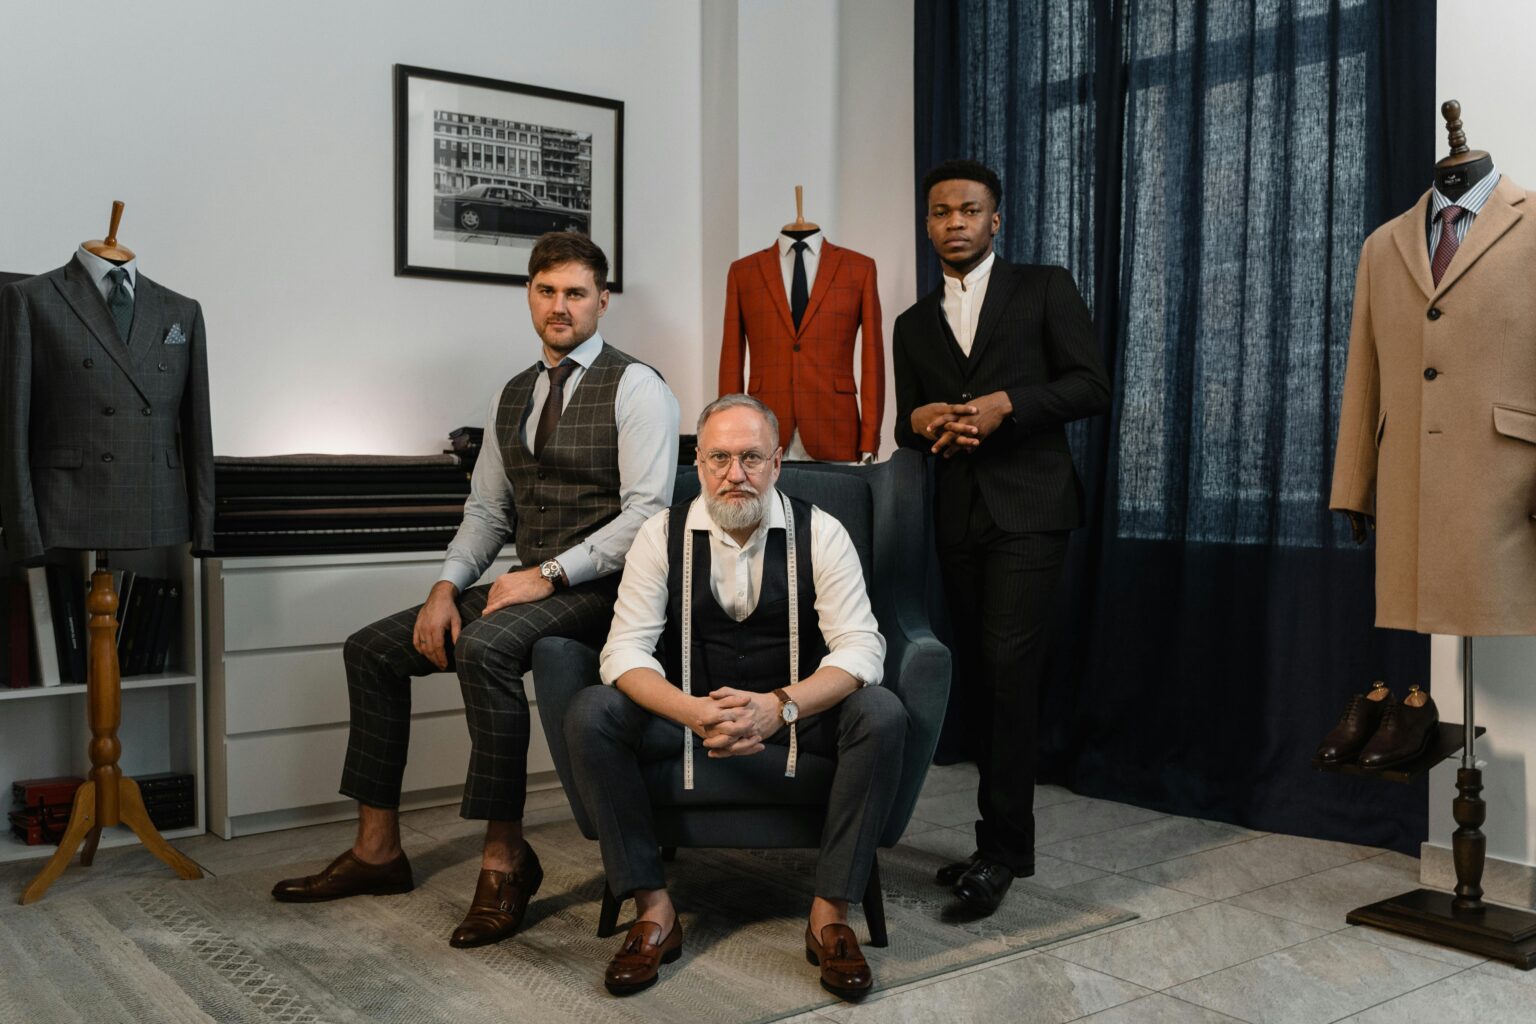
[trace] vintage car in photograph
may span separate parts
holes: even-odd
[[[482,233],[498,233],[528,236],[537,236],[550,231],[566,231],[589,232],[589,215],[587,211],[568,209],[537,197],[519,187],[489,184],[479,184],[452,195],[437,196],[434,222],[438,229]]]

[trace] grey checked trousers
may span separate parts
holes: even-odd
[[[521,821],[525,801],[530,715],[522,680],[535,642],[545,636],[567,637],[596,645],[603,643],[611,620],[619,577],[615,575],[561,590],[542,601],[507,607],[482,617],[490,585],[472,587],[457,598],[462,625],[459,641],[449,647],[449,669],[459,676],[472,747],[460,814],[469,819]],[[340,793],[370,807],[398,809],[409,741],[411,705],[410,679],[440,671],[413,647],[413,633],[419,605],[363,627],[347,640],[343,651],[351,711],[351,728]]]

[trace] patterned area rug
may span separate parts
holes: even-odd
[[[291,1024],[409,1022],[583,1024],[594,1021],[765,1022],[834,1003],[804,959],[802,939],[814,853],[682,850],[669,871],[674,898],[684,915],[685,953],[652,990],[620,1001],[601,989],[602,970],[622,939],[594,936],[602,879],[597,850],[568,821],[529,830],[547,874],[522,934],[495,946],[466,951],[450,949],[445,939],[463,915],[478,867],[477,839],[442,840],[411,852],[419,886],[412,894],[307,905],[277,905],[268,894],[275,878],[315,870],[313,862],[189,882],[166,881],[133,891],[69,894],[0,916],[0,1022]],[[1020,883],[990,919],[965,923],[944,920],[945,892],[930,881],[941,857],[905,846],[880,853],[891,946],[865,949],[880,987],[890,987],[1119,923],[1136,916]],[[868,935],[856,913],[855,931]]]

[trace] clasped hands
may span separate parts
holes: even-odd
[[[934,443],[929,451],[949,459],[959,453],[970,454],[1001,425],[1005,417],[1012,413],[1012,405],[1005,391],[999,391],[959,404],[937,402],[918,407],[911,413],[910,424],[913,430]]]
[[[764,750],[765,741],[783,725],[779,699],[770,693],[758,693],[727,687],[721,687],[703,696],[694,697],[694,712],[688,727],[699,736],[710,758],[722,758],[755,754]]]

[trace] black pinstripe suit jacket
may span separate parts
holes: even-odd
[[[133,549],[192,541],[197,553],[213,549],[213,465],[204,326],[199,304],[138,274],[132,328],[126,343],[119,337],[105,303],[86,271],[73,259],[65,267],[0,288],[0,514],[6,548],[13,559],[35,560],[47,549]]]
[[[952,337],[942,314],[942,285],[901,314],[894,327],[893,354],[897,399],[896,438],[898,444],[926,451],[932,444],[910,428],[912,410],[930,402],[960,403],[998,390],[1007,391],[1015,412],[972,454],[939,461],[936,506],[940,539],[957,538],[964,529],[976,493],[983,497],[996,525],[1013,532],[1049,531],[1076,528],[1083,520],[1081,486],[1073,465],[1064,429],[1066,422],[1109,411],[1109,389],[1091,317],[1069,273],[1062,267],[1011,264],[998,257],[993,265],[970,356],[966,358]]]

